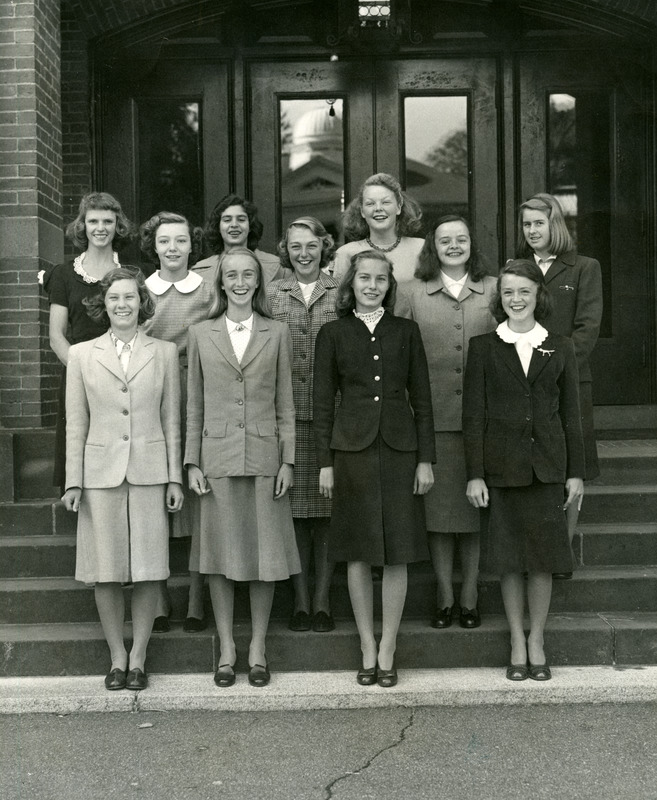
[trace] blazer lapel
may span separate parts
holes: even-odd
[[[123,372],[117,353],[108,331],[96,340],[94,349],[98,362],[103,366],[123,383],[126,383],[126,377]]]
[[[223,315],[215,320],[210,333],[209,338],[224,358],[237,372],[241,373],[241,367],[235,355],[226,326],[225,316]]]
[[[550,361],[555,352],[555,346],[551,336],[548,336],[541,346],[533,351],[527,378],[530,383],[535,382],[538,377]]]
[[[503,341],[496,335],[495,337],[498,350],[502,360],[515,377],[525,385],[527,382],[527,376],[525,376],[519,356],[514,345]]]
[[[242,371],[251,362],[262,349],[271,337],[268,321],[254,312],[254,326],[246,350],[242,359],[241,366]]]
[[[152,344],[154,344],[154,340],[139,331],[135,342],[135,346],[130,358],[126,378],[129,383],[153,358]]]

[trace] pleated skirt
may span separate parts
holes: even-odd
[[[329,560],[334,561],[359,561],[378,566],[403,564],[429,559],[423,497],[412,494],[417,460],[416,452],[402,452],[389,447],[379,435],[369,447],[357,452],[335,451],[334,458],[335,482],[329,541]]]
[[[83,489],[78,519],[75,579],[88,584],[99,582],[131,582],[165,580],[169,575],[168,537],[169,531],[166,507],[166,485],[134,485],[124,481],[120,486],[113,488]]]
[[[575,566],[568,536],[566,515],[563,509],[565,487],[561,484],[543,484],[535,478],[530,486],[505,488],[489,487],[489,507],[482,510],[481,520],[482,524],[480,566],[481,570],[497,574],[531,571],[546,572],[571,572]]]
[[[450,533],[477,533],[480,529],[479,511],[468,502],[466,496],[467,481],[462,431],[440,431],[435,433],[436,463],[433,468],[434,474],[434,486],[424,497],[427,530],[431,532]]]
[[[198,571],[204,574],[220,574],[233,581],[275,581],[284,580],[301,571],[289,499],[288,495],[278,500],[273,499],[275,477],[241,476],[221,478],[206,478],[211,491],[200,498],[200,514],[198,560]]]

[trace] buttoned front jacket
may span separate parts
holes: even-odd
[[[180,429],[180,382],[177,349],[174,343],[153,339],[139,330],[125,375],[109,332],[96,339],[70,347],[67,367],[66,396],[67,437],[66,488],[110,488],[118,486],[125,480],[132,484],[149,485],[173,482],[182,483],[182,467]]]
[[[390,447],[403,451],[417,451],[417,462],[434,462],[435,449],[429,380],[426,359],[418,326],[412,321],[385,312],[373,332],[351,313],[325,325],[319,332],[316,344],[314,386],[314,429],[319,467],[332,466],[334,450],[359,451],[369,446],[379,434]],[[334,413],[334,399],[338,389],[342,395],[339,408]]]
[[[564,483],[566,478],[584,476],[584,454],[580,419],[578,377],[573,342],[568,338],[550,333],[541,346],[533,350],[528,372],[526,377],[514,344],[504,343],[494,331],[471,339],[464,386],[463,427],[468,480],[483,477],[489,486],[506,487],[531,485],[534,473],[543,483]]]
[[[335,306],[339,282],[321,271],[307,306],[305,302],[297,279],[293,276],[270,283],[267,287],[267,295],[274,318],[287,322],[292,336],[293,352],[292,380],[296,418],[300,420],[308,421],[313,419],[313,380],[315,341],[320,328],[327,322],[337,319]]]
[[[545,276],[546,287],[553,299],[553,310],[543,324],[549,331],[570,337],[575,345],[580,381],[588,381],[592,379],[589,358],[599,337],[603,306],[601,266],[597,260],[570,251],[558,257],[550,266]]]
[[[231,476],[276,476],[281,463],[294,464],[295,422],[291,374],[292,346],[289,330],[285,323],[262,317],[254,312],[253,327],[241,364],[237,361],[227,329],[225,315],[191,326],[188,335],[188,374],[187,433],[184,463],[199,466],[206,477],[217,478]]]
[[[468,276],[457,300],[446,288],[440,275],[426,282],[416,279],[398,286],[395,314],[414,320],[419,326],[427,358],[433,407],[434,430],[439,431],[460,431],[462,423],[462,401],[465,366],[470,338],[491,331],[497,325],[488,307],[495,292],[496,279],[486,275],[482,280],[474,281]]]

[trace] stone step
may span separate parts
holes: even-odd
[[[548,621],[545,643],[552,665],[585,665],[600,664],[631,665],[655,663],[657,648],[657,613],[570,614],[552,613]],[[108,650],[99,623],[61,623],[44,625],[0,625],[0,641],[4,654],[0,669],[0,676],[105,674],[109,663]],[[404,618],[399,631],[396,664],[402,669],[504,666],[509,659],[509,637],[507,623],[502,614],[484,617],[482,626],[474,630],[464,630],[456,626],[440,631],[432,629],[425,621]],[[360,661],[359,640],[353,621],[339,621],[334,632],[327,634],[289,632],[282,622],[273,620],[270,625],[267,643],[268,660],[273,671],[357,670]],[[153,634],[149,646],[147,667],[151,673],[211,673],[217,668],[218,644],[215,628],[196,634],[184,633],[178,624],[168,634]],[[247,622],[235,624],[235,636],[238,653],[238,671],[245,671],[250,628]],[[125,626],[126,639],[131,637],[130,625]]]
[[[641,566],[619,567],[586,567],[576,571],[571,581],[554,581],[552,604],[553,610],[566,612],[639,611],[657,611],[657,566]],[[0,619],[8,623],[23,624],[96,621],[97,615],[92,588],[80,583],[69,577],[13,578],[0,580]],[[416,565],[410,570],[406,610],[407,616],[430,619],[435,607],[435,580],[429,564]],[[498,579],[484,574],[480,577],[479,594],[479,608],[483,614],[502,613],[503,609]],[[334,577],[331,598],[333,615],[339,619],[348,619],[352,616],[344,569],[339,569]],[[168,584],[172,607],[172,620],[182,620],[186,612],[187,578],[173,575]],[[293,594],[290,581],[278,583],[271,617],[286,620],[291,611]],[[248,617],[248,585],[239,583],[236,588],[235,617],[240,620]],[[375,586],[375,607],[380,614],[380,587]],[[127,595],[132,590],[126,586]]]
[[[629,522],[654,522],[657,518],[657,484],[611,485],[596,485],[586,484],[585,495],[579,519],[581,524],[598,523]]]
[[[43,499],[6,503],[0,503],[0,537],[8,536],[12,537],[22,536],[75,535],[77,525],[77,514],[66,511],[60,501],[56,498]]]
[[[573,544],[573,548],[581,564],[588,566],[637,565],[657,565],[657,522],[650,523],[579,524]]]
[[[657,439],[641,439],[639,440],[619,440],[599,441],[597,446],[600,463],[601,475],[588,485],[625,485],[629,484],[640,485],[657,485]]]

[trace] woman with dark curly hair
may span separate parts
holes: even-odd
[[[293,612],[289,624],[290,630],[325,632],[331,631],[335,626],[330,610],[329,593],[333,569],[327,558],[329,520],[331,513],[330,500],[320,495],[318,489],[319,469],[317,465],[313,429],[313,372],[315,341],[322,324],[337,318],[335,307],[338,283],[322,270],[332,259],[335,249],[334,242],[320,221],[313,217],[303,216],[289,225],[278,247],[282,266],[293,270],[293,276],[269,283],[267,294],[274,318],[287,322],[292,335],[293,353],[292,377],[296,417],[295,482],[289,493],[302,571],[292,577],[295,595]],[[311,617],[310,613],[309,576],[311,560],[314,561],[314,591]]]
[[[215,297],[214,286],[200,274],[190,270],[190,266],[197,260],[202,250],[203,240],[202,230],[194,226],[181,214],[163,211],[152,217],[140,227],[141,250],[148,260],[158,262],[159,269],[146,279],[146,285],[154,302],[155,312],[152,318],[145,323],[144,330],[149,336],[176,343],[179,357],[183,416],[186,405],[187,363],[187,333],[189,326],[207,319]],[[189,632],[202,631],[208,626],[203,609],[203,580],[198,571],[198,500],[194,493],[186,489],[183,510],[172,519],[172,538],[191,537],[191,548],[189,564],[190,580],[188,607],[183,629]],[[169,630],[170,602],[165,584],[162,584],[153,632],[165,632]]]
[[[98,338],[71,346],[68,353],[66,490],[62,498],[66,510],[78,512],[76,563],[75,579],[94,586],[96,604],[111,657],[111,668],[105,679],[106,689],[144,689],[147,685],[145,658],[156,610],[159,582],[168,578],[168,512],[178,511],[183,503],[180,428],[180,390],[178,361],[175,344],[147,337],[138,327],[153,315],[153,304],[140,271],[130,267],[111,270],[100,282],[100,294],[84,301],[90,315],[106,332]],[[128,655],[123,637],[125,611],[122,583],[132,582],[132,647]]]
[[[209,217],[205,229],[205,240],[213,255],[198,262],[193,269],[206,273],[207,281],[215,283],[219,258],[222,253],[238,249],[246,248],[254,252],[262,267],[265,285],[271,281],[291,275],[291,270],[282,268],[278,257],[257,248],[263,233],[263,226],[258,216],[257,207],[250,201],[236,194],[228,194],[216,204]]]
[[[394,660],[397,636],[406,596],[408,563],[428,558],[423,497],[433,484],[432,462],[435,458],[430,388],[426,357],[417,323],[393,315],[396,287],[392,265],[385,254],[372,250],[355,254],[340,286],[337,307],[338,319],[323,325],[317,336],[314,377],[314,424],[321,495],[333,501],[329,542],[329,560],[347,562],[348,588],[360,639],[362,662],[356,678],[359,684],[392,687],[398,682]],[[378,646],[374,636],[372,566],[382,566],[382,636]],[[335,411],[336,392],[341,391],[340,407]]]
[[[356,253],[372,249],[385,254],[393,264],[397,284],[413,279],[424,240],[415,236],[420,231],[422,212],[416,201],[403,192],[397,179],[386,173],[378,173],[371,176],[363,183],[356,198],[352,201],[344,212],[342,224],[347,243],[337,250],[333,268],[333,276],[340,280],[349,267],[351,258]]]
[[[429,545],[437,581],[437,603],[431,626],[438,628],[451,627],[454,607],[453,568],[454,556],[458,541],[461,570],[459,625],[465,628],[474,628],[480,625],[477,585],[480,538],[479,514],[467,501],[464,492],[467,483],[461,421],[463,380],[470,337],[491,331],[496,325],[488,307],[495,291],[495,279],[485,273],[467,220],[459,215],[449,214],[441,217],[426,238],[420,257],[415,279],[399,287],[395,312],[418,322],[426,350],[431,382],[437,463],[435,484],[425,497]]]
[[[111,270],[121,266],[116,250],[132,238],[133,226],[124,213],[119,202],[110,194],[103,192],[91,192],[81,199],[77,218],[67,226],[66,235],[81,252],[73,261],[57,265],[44,276],[43,284],[50,301],[49,332],[50,346],[62,364],[67,365],[69,346],[98,337],[105,329],[87,315],[82,299],[96,295],[101,280]],[[59,404],[56,427],[54,485],[64,488],[65,482],[65,429],[66,421],[65,406],[66,374],[63,370],[59,392]]]

